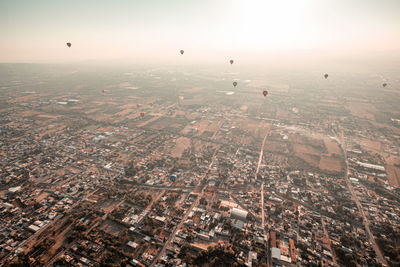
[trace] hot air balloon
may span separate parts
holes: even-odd
[[[329,75],[328,74],[324,74],[324,78],[327,79]]]
[[[181,55],[185,54],[184,53],[184,50],[180,50]]]
[[[387,83],[383,83],[382,86],[385,87],[387,86]]]
[[[235,80],[233,83],[234,88],[235,87],[237,86],[237,82]]]
[[[235,61],[231,59],[230,62],[230,64],[233,64],[234,62]]]
[[[144,111],[143,113],[142,111],[140,114],[141,117],[144,117],[145,115]]]
[[[263,93],[264,97],[268,95],[268,91],[264,90]]]
[[[71,47],[71,43],[69,42],[67,42],[66,45],[70,48]]]

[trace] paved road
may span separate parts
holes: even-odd
[[[264,205],[264,182],[262,182],[261,189],[261,228],[265,231],[265,224]],[[255,174],[255,180],[257,180],[257,178],[259,170],[263,157],[263,152],[266,139],[268,135],[268,133],[267,132],[263,140],[260,152],[257,168]]]
[[[14,257],[14,253],[17,249],[22,247],[30,242],[35,239],[36,240],[40,235],[42,233],[48,229],[57,222],[60,221],[58,220],[64,216],[60,215],[59,215],[56,217],[50,222],[32,235],[30,237],[23,241],[17,246],[6,256],[0,261],[0,265],[4,264],[4,262]],[[92,195],[93,195],[96,190],[95,190],[85,197],[84,197],[73,205],[67,210],[63,213],[65,214],[72,210],[83,201],[87,199]],[[43,240],[46,237],[42,237]]]
[[[70,243],[63,249],[62,249],[51,258],[44,266],[47,267],[52,265],[61,255],[69,250],[75,242],[76,241],[74,241]],[[91,230],[98,225],[98,224],[106,219],[108,214],[112,212],[112,210],[109,211],[104,214],[104,215],[101,219],[99,218],[98,217],[97,222],[93,223],[93,224],[90,228],[85,231],[86,234],[90,233]],[[125,200],[121,200],[116,206],[113,210],[114,210],[120,206]]]
[[[340,148],[341,148],[344,158],[345,165],[344,172],[345,180],[349,190],[351,192],[353,201],[356,203],[357,207],[363,218],[364,225],[368,235],[371,244],[377,256],[377,260],[384,266],[389,266],[380,249],[377,243],[376,242],[375,238],[371,231],[369,226],[370,222],[366,216],[362,206],[356,193],[355,192],[350,180],[348,176],[348,165],[347,154],[345,144],[343,131],[342,131],[340,140],[341,142]]]
[[[164,195],[165,191],[166,190],[162,190],[156,197],[152,199],[152,200],[148,205],[144,211],[141,213],[146,214],[151,211],[154,204]]]
[[[264,204],[264,182],[263,180],[261,187],[261,198],[260,196],[261,202],[261,228],[263,229],[264,235],[265,236],[267,236],[267,233],[265,229],[265,223]],[[263,157],[263,153],[264,147],[268,134],[268,132],[267,132],[263,140],[260,152],[258,163],[255,175],[255,179],[257,180],[257,178],[259,170]],[[270,258],[268,255],[267,260],[267,266],[269,267],[270,265]],[[269,251],[269,244],[267,241],[267,251]]]
[[[182,189],[183,190],[192,190],[196,187],[194,186],[178,186],[170,185],[172,186],[155,185],[141,184],[137,184],[137,186],[139,186],[149,188],[161,189],[168,190]]]
[[[150,267],[154,267],[155,265],[158,261],[161,256],[165,254],[166,249],[167,249],[174,239],[175,236],[179,229],[181,229],[183,225],[184,224],[193,208],[199,205],[200,199],[203,197],[206,186],[200,183],[192,192],[195,191],[200,191],[200,193],[197,198],[192,204],[186,211],[182,219],[178,225],[174,228],[168,239],[164,244],[161,250],[155,257]],[[200,180],[201,180],[207,176],[209,171],[210,170],[217,152],[218,148],[216,148],[212,157],[212,159],[204,175]]]
[[[332,248],[332,242],[329,236],[329,234],[326,228],[324,218],[321,214],[321,222],[325,237],[328,238],[329,242],[329,248],[331,252],[332,256],[332,260],[335,265],[335,266],[339,266],[336,259],[335,253]]]

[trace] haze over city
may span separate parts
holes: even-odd
[[[176,62],[174,51],[184,48],[188,53],[189,61],[217,61],[233,54],[247,61],[257,61],[258,57],[265,58],[277,53],[283,57],[285,52],[316,57],[354,56],[359,59],[377,56],[388,58],[399,58],[400,36],[399,32],[400,20],[398,14],[400,3],[395,0],[376,1],[372,0],[332,1],[305,0],[291,1],[240,0],[198,1],[81,1],[4,1],[0,2],[0,31],[2,38],[0,46],[0,62],[45,62],[54,63],[92,60],[97,61],[107,60]],[[73,51],[67,51],[59,44],[70,41],[74,44]]]
[[[121,1],[49,1],[1,0],[0,8],[0,266],[264,266],[400,266],[400,2],[396,0],[287,0]]]

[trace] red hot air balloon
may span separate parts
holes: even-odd
[[[180,54],[183,55],[184,54],[184,50],[180,50]]]
[[[237,86],[237,82],[235,80],[233,83],[234,88],[235,87]]]
[[[263,93],[264,97],[268,95],[268,91],[264,90]]]
[[[71,43],[69,42],[67,42],[66,45],[70,48],[71,47]]]
[[[145,115],[144,111],[143,113],[142,111],[140,114],[141,117],[144,117]]]
[[[230,62],[230,64],[233,64],[234,62],[235,61],[231,59]]]

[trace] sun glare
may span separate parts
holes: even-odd
[[[293,1],[287,0],[274,1],[268,0],[237,0],[235,3],[235,17],[236,15],[235,29],[238,41],[244,46],[256,49],[282,49],[280,48],[291,49],[304,48],[310,45],[311,40],[310,25],[311,6],[309,0],[297,0]]]

